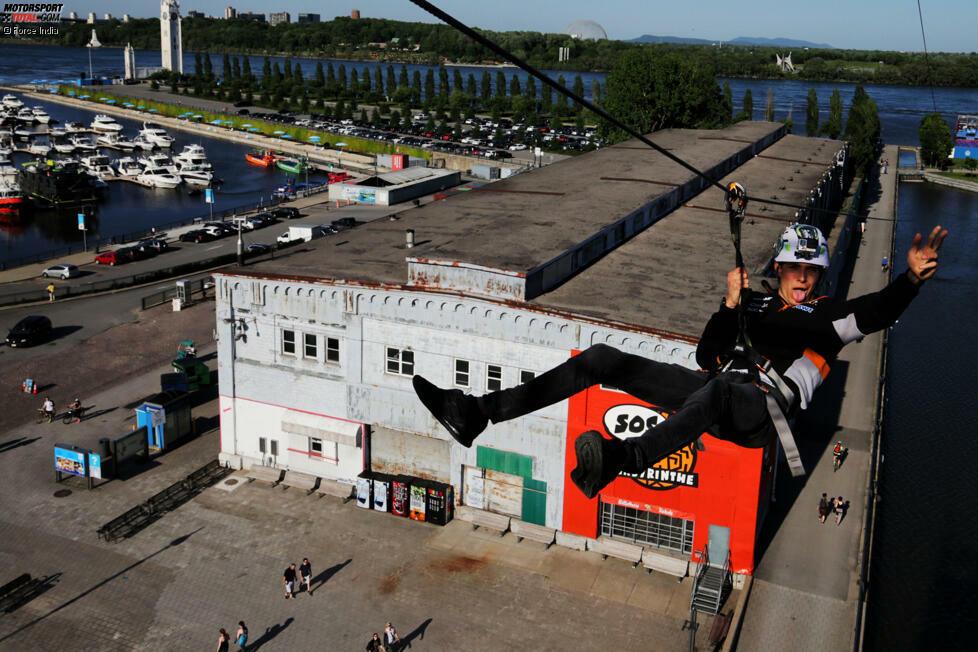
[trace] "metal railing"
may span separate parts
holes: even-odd
[[[143,296],[140,301],[141,303],[141,310],[146,310],[150,308],[168,303],[178,296],[178,291],[175,283],[174,286],[152,294]],[[204,300],[208,298],[207,293],[207,289],[213,287],[213,277],[208,276],[200,279],[189,280],[190,298],[193,299],[195,295],[199,295],[199,300]]]

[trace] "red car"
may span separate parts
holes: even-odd
[[[128,262],[128,258],[116,251],[106,251],[96,255],[94,262],[98,264],[107,264],[111,266]]]

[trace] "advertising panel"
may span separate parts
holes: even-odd
[[[91,478],[102,479],[101,466],[101,456],[95,453],[89,453],[89,470]]]
[[[85,468],[85,455],[83,452],[71,450],[63,447],[55,446],[54,453],[56,470],[65,473],[69,473],[81,477],[86,477]]]
[[[754,548],[758,526],[759,501],[767,497],[767,481],[773,472],[774,448],[746,449],[703,433],[701,439],[705,449],[698,450],[694,442],[660,460],[642,474],[622,474],[600,492],[600,498],[590,500],[571,482],[570,473],[577,463],[574,447],[576,437],[587,430],[595,430],[609,437],[627,438],[640,436],[667,419],[670,412],[619,391],[595,386],[572,397],[569,402],[562,526],[563,530],[591,538],[600,535],[600,506],[602,502],[685,520],[693,523],[693,551],[701,550],[708,540],[710,524],[730,528],[730,546],[733,572],[751,573],[754,566]]]

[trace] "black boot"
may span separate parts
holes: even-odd
[[[617,438],[606,438],[598,432],[592,430],[582,434],[575,440],[575,449],[578,465],[571,472],[571,479],[584,494],[590,499],[598,495],[599,491],[615,479],[621,471],[636,473],[639,466],[634,453],[623,441]]]
[[[488,420],[479,408],[476,398],[457,389],[445,390],[437,387],[419,375],[413,377],[413,386],[421,402],[462,446],[471,447],[473,441],[486,427]]]

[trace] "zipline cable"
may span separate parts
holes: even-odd
[[[730,191],[717,180],[710,177],[689,163],[658,145],[611,115],[596,105],[573,92],[508,51],[426,0],[409,0],[414,4],[520,68],[528,74],[618,127],[641,142],[718,188],[727,196]],[[840,212],[811,206],[803,206],[766,198],[748,197],[745,194],[744,199],[759,203],[783,207],[811,213],[824,213],[836,215]],[[884,219],[865,216],[864,219]]]
[[[920,0],[917,0],[918,11],[925,57],[925,65],[927,69],[928,77],[932,99],[934,112],[938,112],[933,84],[933,79],[931,73],[931,66],[930,66],[927,46]]]

